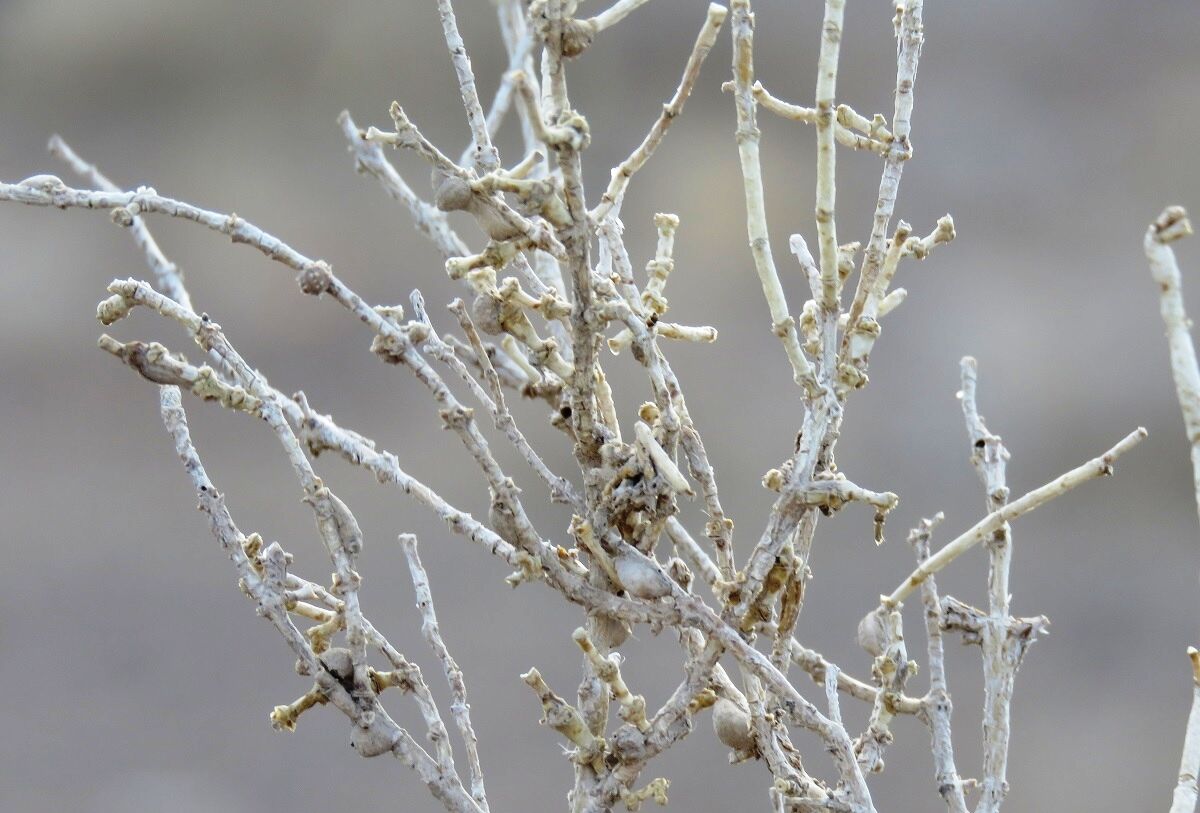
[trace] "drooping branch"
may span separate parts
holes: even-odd
[[[353,693],[344,686],[353,678],[354,668],[333,657],[320,657],[288,617],[287,600],[284,595],[286,555],[276,543],[263,550],[264,564],[259,568],[247,553],[248,538],[238,530],[226,506],[224,497],[211,482],[191,440],[178,389],[166,386],[160,390],[162,418],[180,459],[197,492],[200,510],[208,516],[212,532],[237,568],[240,584],[285,639],[299,660],[303,673],[313,677],[322,696],[353,721],[352,745],[365,758],[389,752],[415,770],[434,796],[452,813],[486,813],[461,785],[453,771],[438,763],[402,728],[397,725],[378,702],[373,690]],[[314,696],[305,702],[287,707],[288,712],[274,715],[281,725],[294,724],[294,716],[304,708],[320,702]]]

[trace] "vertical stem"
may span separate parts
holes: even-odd
[[[1153,278],[1160,288],[1160,311],[1166,330],[1174,382],[1190,445],[1193,468],[1195,499],[1200,513],[1200,373],[1190,332],[1191,323],[1185,311],[1181,287],[1181,274],[1174,253],[1168,244],[1193,233],[1186,211],[1181,207],[1173,206],[1167,208],[1146,232],[1144,248]]]
[[[805,387],[807,393],[813,397],[820,391],[812,364],[804,354],[799,342],[794,319],[789,313],[785,295],[774,263],[769,241],[759,151],[760,132],[756,123],[756,103],[753,96],[753,36],[754,20],[748,0],[734,0],[732,4],[733,68],[737,117],[737,139],[745,193],[748,238],[757,273],[770,311],[773,332],[780,338],[792,368],[795,382]]]
[[[818,150],[816,196],[816,218],[819,242],[820,265],[822,285],[822,307],[826,312],[838,310],[838,258],[835,216],[836,186],[835,96],[845,0],[826,0],[815,98]]]
[[[954,760],[951,723],[952,705],[945,672],[944,647],[941,626],[942,616],[939,597],[934,577],[930,576],[921,586],[926,632],[930,689],[923,701],[922,715],[930,729],[938,792],[943,798],[950,813],[966,813],[967,809],[962,784]],[[930,538],[933,528],[944,518],[940,512],[931,520],[922,520],[920,527],[910,534],[909,540],[915,548],[918,563],[924,562],[930,556]]]
[[[1009,525],[1002,522],[986,541],[989,555],[988,612],[981,629],[985,692],[983,715],[983,775],[977,813],[994,813],[999,810],[1007,793],[1006,771],[1010,732],[1010,707],[1018,659],[1009,643],[1009,577],[1012,553]],[[977,367],[974,358],[966,357],[961,362],[962,389],[961,396],[963,413],[972,449],[972,462],[985,487],[989,514],[999,510],[1008,503],[1009,491],[1005,483],[1005,469],[1009,454],[999,437],[989,432],[978,412],[976,399]]]
[[[594,388],[598,337],[602,326],[594,306],[595,298],[591,277],[590,244],[592,236],[582,177],[581,157],[578,149],[564,146],[557,151],[557,162],[563,179],[563,195],[571,223],[557,233],[567,252],[568,273],[574,296],[571,318],[575,374],[571,389],[571,421],[576,437],[576,455],[585,470],[599,465],[601,440],[596,431]],[[550,23],[546,47],[543,51],[543,118],[556,125],[571,110],[567,88],[562,43],[568,10],[566,0],[550,0],[545,8]]]
[[[1192,665],[1194,682],[1192,706],[1187,726],[1177,785],[1173,794],[1173,801],[1169,813],[1194,813],[1197,801],[1197,777],[1200,772],[1200,654],[1195,647],[1189,647],[1188,652]]]
[[[922,0],[904,0],[898,3],[896,21],[898,39],[897,75],[893,122],[893,139],[885,156],[871,234],[865,251],[856,294],[850,309],[842,344],[843,356],[847,348],[846,338],[852,334],[883,261],[889,223],[894,209],[904,164],[912,153],[910,138],[915,83],[918,63],[923,42]]]

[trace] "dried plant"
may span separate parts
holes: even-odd
[[[912,153],[912,119],[923,32],[921,0],[897,0],[894,111],[868,117],[836,99],[844,0],[825,0],[814,106],[802,107],[773,96],[754,76],[754,18],[748,0],[708,6],[675,93],[591,206],[580,175],[590,136],[587,119],[571,105],[567,78],[571,61],[647,0],[621,0],[593,17],[578,16],[576,0],[499,0],[496,10],[511,66],[485,111],[450,0],[437,2],[473,141],[457,160],[424,136],[402,106],[392,103],[390,129],[360,129],[346,112],[339,119],[359,168],[409,211],[470,299],[453,301],[441,331],[418,291],[405,308],[370,305],[321,259],[310,257],[237,215],[209,211],[142,187],[125,192],[55,137],[49,148],[92,188],[73,188],[51,174],[0,186],[0,199],[32,205],[102,209],[132,234],[150,266],[152,280],[114,280],[96,315],[110,326],[141,306],[181,325],[204,351],[206,363],[196,365],[160,344],[101,336],[100,347],[158,386],[162,417],[216,539],[235,565],[239,586],[284,638],[312,689],[269,714],[275,728],[291,731],[313,706],[333,705],[349,719],[354,747],[364,758],[390,753],[410,767],[447,810],[469,813],[490,809],[463,676],[442,636],[415,536],[399,534],[428,642],[450,688],[450,707],[441,708],[419,668],[374,625],[360,602],[362,531],[349,507],[323,483],[312,460],[330,451],[442,517],[449,529],[501,559],[509,584],[553,589],[580,613],[572,643],[582,651],[583,678],[574,700],[564,699],[534,667],[523,675],[575,771],[568,806],[579,813],[667,802],[668,779],[654,776],[652,761],[692,732],[704,714],[733,761],[758,764],[774,811],[876,811],[869,779],[883,769],[895,717],[909,714],[928,727],[934,789],[951,811],[998,811],[1008,790],[1009,711],[1017,669],[1048,619],[1011,616],[1009,581],[1012,521],[1091,479],[1111,474],[1116,460],[1146,436],[1140,427],[1094,458],[1014,500],[1005,482],[1008,451],[978,413],[976,362],[963,358],[961,400],[972,462],[984,486],[985,515],[934,550],[940,513],[909,532],[916,567],[857,622],[858,641],[871,657],[869,675],[853,676],[793,636],[812,574],[809,561],[819,520],[859,503],[870,510],[877,544],[898,496],[859,485],[838,469],[834,455],[848,399],[864,385],[881,324],[906,298],[893,281],[902,262],[923,258],[955,237],[949,214],[920,236],[903,219],[892,225],[901,175]],[[725,23],[733,38],[733,79],[724,85],[735,108],[749,247],[772,322],[792,371],[803,413],[795,444],[761,482],[777,496],[748,555],[738,559],[713,468],[662,340],[712,342],[715,328],[666,321],[677,216],[657,214],[658,247],[639,280],[624,242],[621,209],[630,185],[679,116]],[[485,523],[452,504],[403,467],[399,457],[311,406],[303,393],[286,396],[238,352],[215,321],[195,309],[176,267],[163,253],[144,222],[155,213],[190,220],[250,246],[294,271],[302,292],[339,304],[374,332],[372,350],[383,362],[404,367],[429,391],[441,418],[477,464],[492,507]],[[183,405],[184,392],[262,420],[282,445],[334,569],[330,582],[305,578],[280,544],[241,530],[193,446]],[[795,312],[772,252],[759,154],[759,110],[816,128],[815,256],[799,232],[788,243],[810,296]],[[1171,208],[1148,231],[1145,248],[1157,281],[1200,491],[1200,386],[1170,242],[1191,230],[1181,209]],[[976,779],[961,775],[955,759],[943,639],[948,635],[980,647],[984,679],[983,760]],[[684,676],[672,695],[647,699],[625,682],[620,649],[633,629],[646,626],[678,641]],[[877,200],[865,243],[839,241],[835,192],[838,147],[883,164]],[[554,472],[522,432],[507,404],[513,397],[544,401],[578,465],[574,472]],[[987,607],[978,608],[938,591],[935,575],[976,544],[988,552]],[[618,411],[601,361],[605,350],[630,353],[646,374],[650,395],[634,416]],[[1200,657],[1192,650],[1197,689],[1173,811],[1194,810],[1200,755]],[[900,610],[917,591],[923,608],[928,688],[917,694]],[[417,153],[432,169],[432,197],[421,197],[385,157],[388,146]],[[520,489],[490,450],[496,437],[512,445],[540,483]],[[503,121],[518,118],[526,152],[506,166],[492,140]],[[385,692],[414,701],[426,728],[423,739],[400,726],[387,710]],[[535,528],[525,505],[530,499],[562,503],[572,515],[561,527]],[[868,724],[854,733],[841,716],[842,700],[866,704]],[[484,237],[458,235],[445,213],[469,214]],[[797,673],[824,687],[812,700]],[[448,712],[460,742],[456,755],[444,713]]]

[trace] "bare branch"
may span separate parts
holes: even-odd
[[[366,704],[344,687],[343,682],[351,678],[351,673],[333,660],[319,658],[288,617],[285,601],[281,593],[282,581],[273,584],[271,574],[283,575],[283,570],[264,567],[262,576],[246,552],[247,538],[239,531],[226,507],[224,498],[210,481],[191,440],[178,389],[166,386],[160,390],[161,410],[164,423],[175,444],[177,453],[197,492],[201,510],[208,516],[212,532],[238,569],[239,583],[283,636],[299,659],[305,674],[313,676],[322,694],[354,722],[352,743],[359,754],[368,757],[389,752],[415,770],[434,796],[452,813],[484,813],[462,787],[452,771],[447,772],[426,753],[407,732],[393,721],[371,693]],[[301,709],[294,705],[287,717],[274,716],[283,724]],[[279,554],[275,561],[282,563],[284,555],[277,545],[271,545]]]
[[[417,196],[385,157],[379,143],[367,140],[365,132],[359,129],[347,111],[342,111],[337,120],[355,156],[355,165],[358,170],[374,176],[388,195],[404,204],[409,211],[418,230],[431,239],[445,259],[471,254],[467,246],[448,224],[445,213]]]
[[[780,338],[792,368],[795,382],[803,387],[809,397],[816,397],[821,391],[813,366],[801,348],[794,319],[789,313],[786,299],[771,252],[766,215],[759,149],[760,132],[757,127],[753,94],[753,21],[748,0],[734,0],[732,26],[734,49],[733,66],[738,127],[737,139],[745,192],[748,237],[756,268],[770,312],[773,332]]]
[[[821,307],[826,312],[837,311],[839,307],[838,257],[835,216],[836,123],[834,106],[845,0],[826,0],[816,88],[816,121],[818,149],[815,217],[817,223],[822,294]]]
[[[661,142],[671,124],[680,114],[698,78],[701,67],[716,39],[727,15],[727,8],[712,2],[708,7],[706,21],[698,35],[688,59],[679,85],[670,101],[663,106],[663,111],[641,143],[628,158],[612,170],[612,178],[600,202],[589,214],[591,221],[598,224],[611,212],[619,213],[626,189],[632,176],[646,163]]]
[[[930,727],[937,788],[950,813],[966,813],[967,809],[964,793],[964,783],[958,773],[954,759],[951,720],[953,706],[948,688],[945,667],[941,604],[934,575],[930,575],[921,585],[927,645],[930,690],[922,704],[921,715]],[[933,529],[945,518],[941,511],[931,519],[923,519],[918,527],[910,532],[908,540],[913,546],[919,566],[930,558],[930,539]]]
[[[647,3],[650,0],[617,0],[609,8],[587,21],[597,32],[602,31],[618,23],[634,11]]]
[[[1012,552],[1009,527],[1006,522],[997,528],[986,542],[989,554],[988,611],[982,630],[983,665],[985,683],[982,791],[977,813],[997,813],[1008,791],[1006,772],[1010,735],[1010,707],[1016,671],[1021,657],[1013,657],[1013,643],[1010,639],[1009,580]],[[1005,479],[1005,469],[1009,454],[999,437],[989,432],[978,412],[976,398],[977,366],[974,358],[966,357],[961,362],[962,388],[960,392],[965,422],[972,450],[972,462],[986,490],[988,511],[1002,510],[1010,494]]]
[[[159,289],[169,297],[188,309],[192,309],[191,300],[184,286],[182,272],[176,264],[167,259],[141,217],[136,215],[130,218],[129,228],[135,242],[141,248]],[[118,193],[123,191],[99,171],[97,167],[81,159],[62,138],[56,134],[50,137],[48,148],[51,154],[67,163],[72,170],[98,188],[107,192]]]
[[[1192,706],[1187,725],[1177,784],[1173,796],[1173,801],[1169,813],[1192,813],[1196,810],[1197,794],[1197,778],[1200,774],[1200,654],[1195,647],[1188,647],[1188,654],[1191,661],[1194,685]]]
[[[452,5],[450,0],[438,0],[438,9],[442,24],[444,37],[450,53],[459,84],[459,89],[472,133],[474,144],[474,165],[481,175],[499,167],[499,155],[491,140],[486,118],[483,112],[476,88],[471,62],[458,28]]]
[[[1112,464],[1124,453],[1142,441],[1149,433],[1140,427],[1102,455],[1087,462],[984,517],[970,529],[949,543],[919,566],[906,580],[889,595],[883,597],[883,605],[894,606],[901,602],[930,575],[939,572],[960,555],[987,538],[1005,523],[1022,515],[1092,479],[1113,474]]]
[[[464,677],[441,637],[428,578],[417,551],[417,538],[410,534],[400,534],[399,540],[407,562],[417,601],[423,617],[422,631],[435,654],[441,662],[452,695],[451,710],[463,739],[468,758],[472,797],[485,813],[488,809],[482,771],[477,748],[477,740],[471,721]]]
[[[885,156],[871,234],[864,255],[856,293],[849,314],[847,331],[844,335],[841,353],[844,358],[848,352],[849,338],[854,331],[866,299],[865,294],[871,290],[883,261],[887,231],[895,205],[904,164],[912,153],[910,137],[915,84],[919,59],[924,39],[923,22],[923,0],[908,0],[897,7],[895,23],[898,42],[897,63],[892,139],[889,150]],[[852,373],[845,367],[841,373],[850,387],[860,386],[865,382],[862,368],[866,363],[860,360],[854,368],[857,374]]]
[[[1160,312],[1165,325],[1176,391],[1191,449],[1195,498],[1200,512],[1200,373],[1190,332],[1191,323],[1186,314],[1181,288],[1181,274],[1170,243],[1192,234],[1192,228],[1186,212],[1181,206],[1167,207],[1148,229],[1144,241],[1144,248],[1153,278],[1160,288]]]

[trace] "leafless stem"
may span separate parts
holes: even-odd
[[[1009,525],[1005,522],[995,529],[987,543],[989,556],[988,613],[982,632],[982,640],[985,698],[984,703],[984,754],[979,813],[997,813],[1008,791],[1006,772],[1010,734],[1010,706],[1015,675],[1020,659],[1010,654],[1009,576],[1012,554]],[[1005,469],[1009,454],[999,437],[989,432],[978,412],[976,397],[977,367],[974,358],[966,357],[961,362],[962,385],[961,396],[963,413],[972,450],[972,462],[986,490],[988,511],[1001,511],[1007,502],[1009,492],[1005,480]]]
[[[458,257],[470,254],[469,248],[448,224],[445,214],[415,194],[384,155],[379,143],[367,140],[364,132],[357,127],[348,111],[342,111],[337,120],[355,156],[355,169],[374,176],[388,195],[403,204],[409,211],[417,228],[432,240],[444,258]]]
[[[922,702],[921,715],[930,727],[937,788],[950,813],[966,813],[967,809],[964,793],[964,784],[955,766],[951,722],[953,708],[946,677],[942,628],[942,612],[935,579],[931,574],[921,585],[927,645],[930,690]],[[913,545],[919,566],[930,557],[930,537],[934,529],[945,517],[940,511],[933,519],[922,520],[920,526],[909,534],[909,542]]]
[[[471,62],[458,28],[451,0],[438,0],[438,9],[442,24],[444,37],[450,53],[459,84],[459,89],[472,133],[475,153],[474,164],[480,174],[494,170],[500,165],[497,149],[492,145],[487,120],[483,112],[476,88]]]
[[[753,37],[754,23],[749,0],[734,0],[732,4],[733,66],[738,127],[737,139],[745,193],[748,237],[758,276],[770,311],[773,332],[780,338],[792,368],[795,382],[803,387],[810,397],[815,397],[820,391],[813,366],[801,348],[794,319],[789,312],[786,299],[773,258],[769,240],[759,150],[760,132],[757,127],[753,92]]]
[[[819,239],[819,254],[822,291],[821,308],[827,312],[838,310],[838,249],[835,219],[836,120],[834,106],[845,0],[826,0],[816,88],[816,121],[818,148],[816,196],[816,220]]]
[[[1160,290],[1160,312],[1166,328],[1172,372],[1190,446],[1197,506],[1200,512],[1200,373],[1190,332],[1191,323],[1186,314],[1181,288],[1181,275],[1171,243],[1192,234],[1192,227],[1183,207],[1167,207],[1148,229],[1144,241],[1144,248],[1153,278]]]
[[[1192,813],[1196,810],[1197,794],[1197,778],[1200,774],[1200,654],[1195,647],[1188,647],[1188,654],[1191,661],[1194,685],[1191,711],[1188,719],[1177,784],[1173,796],[1173,801],[1169,813]]]
[[[848,339],[853,333],[866,301],[866,295],[872,288],[884,258],[884,251],[888,228],[895,205],[904,164],[912,153],[910,137],[915,84],[919,59],[924,39],[923,22],[923,0],[908,0],[897,7],[896,32],[898,40],[897,69],[892,134],[889,151],[885,155],[871,234],[865,250],[856,293],[849,311],[848,328],[843,338],[842,355],[848,353]],[[858,384],[861,380],[856,376],[849,384]]]
[[[1112,474],[1112,465],[1122,454],[1141,442],[1147,435],[1145,428],[1138,428],[1102,455],[1085,463],[989,514],[924,562],[899,586],[889,595],[883,597],[884,606],[895,606],[901,602],[929,576],[939,572],[960,555],[991,536],[1003,525],[1090,480]]]
[[[597,224],[612,212],[618,213],[631,177],[646,163],[664,137],[671,124],[681,113],[685,103],[697,81],[701,67],[715,41],[727,14],[726,7],[713,3],[708,8],[706,21],[698,35],[686,65],[679,85],[670,101],[665,104],[662,112],[642,142],[629,157],[612,170],[612,178],[600,202],[590,213],[591,220]]]
[[[410,534],[401,534],[399,538],[400,544],[406,558],[417,601],[423,619],[422,632],[442,665],[452,696],[450,709],[463,739],[468,758],[471,796],[485,813],[488,809],[481,765],[477,748],[477,739],[471,721],[464,677],[441,637],[428,577],[417,552],[417,538]]]

